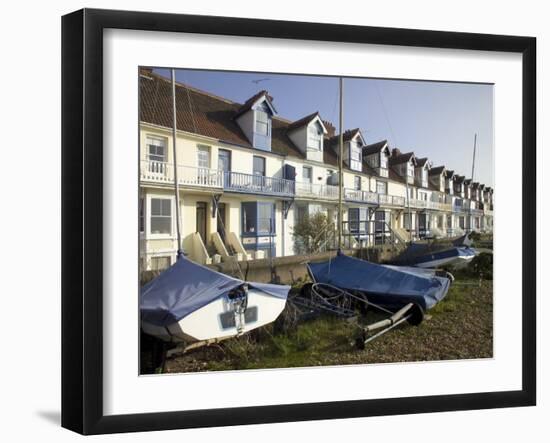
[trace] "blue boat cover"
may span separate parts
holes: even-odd
[[[157,326],[166,326],[179,321],[189,314],[219,298],[226,296],[230,291],[244,284],[244,281],[225,275],[193,262],[182,255],[176,263],[141,288],[140,295],[140,310],[142,320]],[[270,296],[282,299],[286,299],[291,286],[257,283],[248,283],[248,288],[259,290]]]
[[[463,257],[467,258],[476,256],[476,250],[467,246],[456,246],[444,248],[437,248],[432,245],[412,243],[407,248],[395,262],[397,265],[408,265],[412,266],[436,260],[449,259]]]
[[[333,259],[325,262],[308,264],[310,272],[316,282],[330,284],[347,290],[360,291],[367,294],[369,301],[387,307],[399,308],[410,302],[418,304],[425,310],[429,309],[445,297],[450,285],[450,279],[443,277],[433,276],[428,273],[412,272],[410,268],[401,271],[397,266],[379,265],[363,260],[339,254]]]

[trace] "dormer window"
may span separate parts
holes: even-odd
[[[388,157],[385,151],[384,150],[380,152],[379,162],[380,160],[380,168],[387,169],[388,165]]]
[[[427,187],[428,185],[428,172],[426,168],[423,168],[421,172],[421,184],[423,187]]]
[[[407,176],[410,177],[414,177],[414,166],[412,162],[408,162],[407,165]]]
[[[236,121],[251,144],[254,148],[266,151],[271,151],[272,116],[277,112],[271,102],[271,98],[266,91],[262,91],[249,99],[237,112],[235,117]]]
[[[261,110],[255,110],[255,133],[264,136],[268,136],[270,133],[270,120],[269,114]]]
[[[362,144],[360,140],[352,141],[354,140],[350,141],[349,159],[349,163],[350,169],[357,171],[362,171]]]
[[[318,112],[315,112],[288,125],[287,130],[287,135],[295,146],[305,155],[306,159],[319,162],[323,162],[324,137],[327,133],[327,129],[323,123]]]
[[[322,151],[323,147],[323,133],[322,129],[318,125],[314,123],[308,127],[308,134],[307,149],[315,151]]]

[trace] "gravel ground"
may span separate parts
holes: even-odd
[[[300,324],[293,332],[276,334],[272,325],[260,329],[253,334],[229,340],[219,345],[192,351],[185,355],[167,360],[164,372],[173,373],[258,368],[303,367],[309,366],[421,361],[491,358],[493,354],[493,293],[491,280],[479,281],[465,278],[456,280],[446,298],[430,311],[420,326],[411,326],[405,323],[367,345],[364,350],[359,350],[353,345],[358,333],[357,327],[341,319],[323,317]],[[376,314],[368,314],[362,321],[369,323],[377,319]],[[145,351],[141,358],[147,360]]]

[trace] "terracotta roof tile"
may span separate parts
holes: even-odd
[[[251,144],[235,120],[235,116],[244,106],[185,85],[178,83],[176,87],[177,129],[206,136],[228,143],[252,148]],[[171,83],[166,79],[153,73],[149,75],[140,77],[140,121],[164,127],[172,127],[172,92]],[[286,133],[289,121],[275,117],[272,120],[272,152],[283,155],[288,155],[303,158],[304,156],[298,148],[291,142]],[[253,102],[266,91],[262,91],[248,101]]]

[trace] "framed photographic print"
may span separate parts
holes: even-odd
[[[535,38],[263,20],[85,9],[62,17],[63,186],[62,426],[84,434],[92,434],[534,405],[536,400],[536,305]]]

